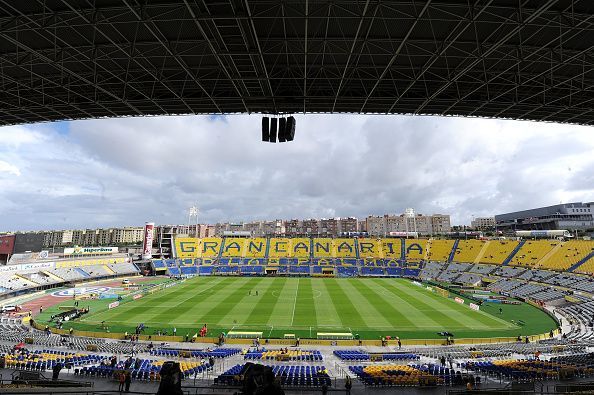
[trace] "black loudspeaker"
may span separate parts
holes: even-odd
[[[157,395],[183,395],[181,388],[181,371],[179,362],[170,361],[166,361],[162,366],[160,373],[161,379]]]
[[[248,363],[247,362],[243,367],[239,375],[239,379],[242,380],[242,394],[256,394],[279,395],[284,393],[279,385],[275,380],[275,376],[271,367],[258,364]]]
[[[294,139],[295,134],[296,122],[295,118],[293,116],[289,116],[286,121],[285,136],[286,141],[293,141]]]
[[[277,133],[277,118],[271,118],[270,121],[270,137],[269,141],[273,143],[276,143]]]
[[[270,140],[270,122],[269,117],[263,117],[262,120],[262,141],[267,142],[271,141]]]
[[[286,140],[286,131],[287,119],[285,118],[279,118],[278,123],[278,141],[281,142],[285,142]]]

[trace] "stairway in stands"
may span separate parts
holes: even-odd
[[[583,258],[579,261],[573,265],[566,271],[571,272],[572,272],[578,268],[580,266],[585,263],[589,260],[594,258],[594,250],[587,255],[587,256]]]
[[[83,276],[85,277],[83,278],[87,278],[91,276],[87,273],[87,272],[80,268],[76,267],[77,268],[73,268],[78,272]]]
[[[515,256],[525,243],[526,242],[525,240],[521,240],[519,244],[512,250],[511,254],[503,261],[502,265],[505,266],[509,264],[513,258]]]
[[[453,261],[455,257],[456,252],[458,247],[459,241],[459,239],[456,239],[453,245],[452,249],[448,258],[448,263]]]

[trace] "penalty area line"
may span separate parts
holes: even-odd
[[[297,298],[298,294],[299,284],[300,279],[298,278],[296,290],[294,300],[292,315],[291,320],[291,326],[292,326],[294,321],[294,317],[296,306]]]

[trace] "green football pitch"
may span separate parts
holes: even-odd
[[[491,305],[485,302],[479,312],[403,279],[362,278],[354,279],[319,278],[194,277],[177,285],[133,301],[122,303],[119,307],[109,310],[105,309],[106,301],[100,299],[93,305],[91,313],[71,324],[75,329],[99,331],[103,320],[112,332],[133,332],[136,325],[144,322],[146,329],[145,334],[153,334],[158,330],[170,333],[175,326],[178,335],[193,334],[207,323],[210,337],[229,330],[263,332],[263,337],[283,337],[287,332],[305,338],[315,338],[318,332],[350,332],[364,339],[377,339],[381,336],[399,336],[404,339],[410,338],[419,339],[439,338],[438,331],[451,331],[457,338],[466,337],[478,338],[526,335],[547,332],[556,326],[554,320],[538,309],[526,304],[516,305]],[[525,326],[515,325],[521,319]]]

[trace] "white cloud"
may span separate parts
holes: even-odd
[[[0,173],[8,173],[9,175],[20,176],[21,174],[19,168],[14,165],[11,164],[4,161],[0,161]]]
[[[594,168],[592,128],[565,125],[478,119],[392,116],[298,115],[296,141],[283,145],[260,142],[260,116],[237,115],[224,118],[194,117],[153,117],[79,121],[62,124],[48,124],[0,128],[0,138],[9,142],[0,146],[0,175],[3,187],[0,191],[1,230],[136,225],[150,219],[160,223],[184,223],[186,209],[195,203],[201,208],[201,220],[206,222],[285,218],[299,218],[398,213],[408,206],[424,213],[451,213],[454,223],[468,223],[472,215],[480,216],[573,200],[592,201]],[[11,169],[2,171],[2,163],[9,164]]]

